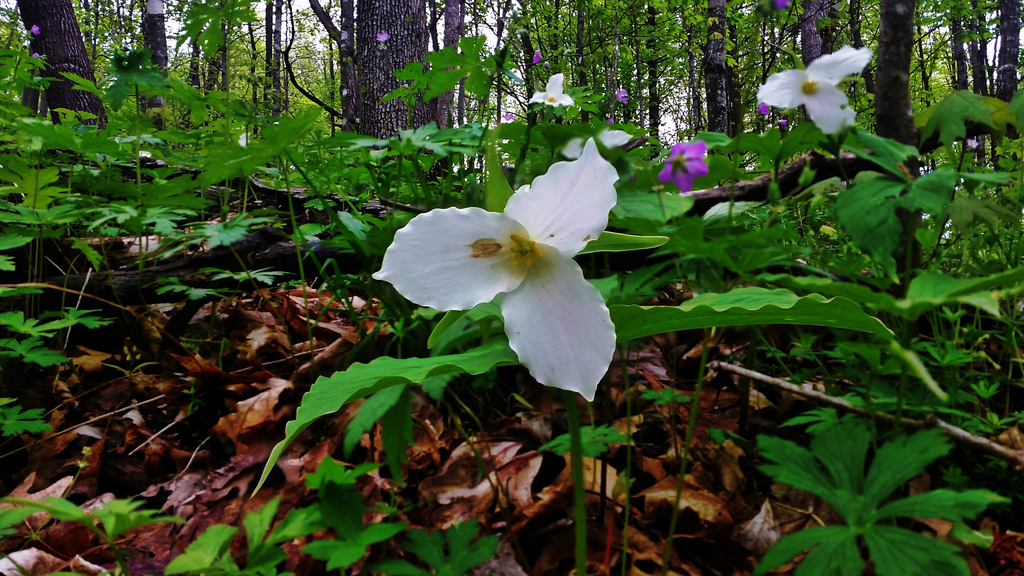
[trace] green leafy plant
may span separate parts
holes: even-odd
[[[165,570],[167,574],[186,573],[190,574],[219,575],[274,576],[278,574],[276,567],[287,557],[280,544],[304,536],[324,527],[317,508],[313,507],[292,510],[273,530],[269,529],[280,503],[280,498],[275,498],[259,509],[246,515],[243,521],[248,543],[248,551],[244,568],[239,566],[230,553],[230,544],[239,528],[226,525],[213,525],[200,535],[185,551],[171,562]]]
[[[39,318],[26,318],[24,311],[11,311],[0,313],[0,326],[9,332],[27,337],[20,340],[14,337],[0,338],[0,363],[18,359],[44,366],[51,366],[63,363],[66,359],[61,353],[47,348],[43,340],[51,338],[59,331],[79,324],[87,328],[96,328],[109,324],[111,320],[93,315],[94,310],[81,310],[69,308],[62,312],[43,313]]]
[[[388,559],[374,566],[372,570],[395,576],[462,576],[474,567],[486,561],[496,553],[498,545],[498,536],[485,536],[473,541],[480,531],[480,523],[475,519],[452,526],[443,533],[437,532],[431,533],[425,530],[411,530],[408,535],[408,540],[403,544],[402,549],[419,557],[431,570],[422,569],[403,559]]]
[[[583,453],[585,457],[595,458],[606,452],[611,444],[627,442],[629,438],[612,426],[607,425],[587,426],[580,429]],[[571,450],[570,434],[563,434],[540,447],[537,451],[550,451],[560,457]]]
[[[831,575],[856,576],[864,569],[858,542],[864,541],[879,576],[903,576],[909,574],[965,576],[971,573],[955,546],[893,525],[894,518],[911,516],[946,519],[957,523],[973,518],[993,503],[1008,502],[1006,498],[985,490],[954,491],[938,490],[885,502],[899,486],[921,472],[930,464],[950,451],[951,444],[939,429],[930,429],[887,442],[878,449],[865,476],[865,464],[871,441],[871,431],[860,420],[846,420],[829,427],[815,435],[809,450],[789,441],[774,437],[760,436],[758,443],[762,456],[773,463],[760,468],[778,481],[816,494],[833,507],[848,524],[844,526],[824,526],[807,529],[783,538],[770,549],[754,572],[756,576],[777,568],[808,548],[812,548],[795,572],[797,576]]]
[[[41,419],[43,409],[36,409],[24,410],[20,405],[9,405],[16,400],[12,398],[0,398],[0,433],[4,436],[11,436],[23,433],[34,434],[44,433],[51,430],[51,426]]]

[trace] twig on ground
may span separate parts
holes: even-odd
[[[870,411],[854,405],[847,401],[810,389],[792,383],[732,364],[717,361],[713,361],[708,364],[710,368],[722,370],[744,376],[786,391],[819,401],[824,404],[888,423],[895,423],[895,418],[889,414]],[[974,448],[1012,464],[1019,470],[1024,469],[1024,451],[1011,449],[985,438],[973,434],[936,418],[930,416],[924,420],[901,419],[901,425],[910,428],[923,428],[937,426],[954,441]]]

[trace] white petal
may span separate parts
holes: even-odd
[[[526,273],[526,268],[512,266],[512,252],[508,248],[510,233],[524,234],[524,228],[508,216],[475,208],[448,208],[419,215],[396,233],[394,241],[386,251],[381,270],[373,275],[375,279],[388,281],[406,298],[417,304],[441,310],[465,310],[516,288]],[[490,243],[478,244],[476,252],[484,252],[474,257],[474,242],[488,240],[501,244],[500,248]]]
[[[583,153],[583,138],[574,138],[567,143],[562,151],[562,155],[573,160],[580,158]]]
[[[543,92],[535,92],[528,103],[546,103],[546,94]]]
[[[615,345],[615,332],[608,309],[597,289],[586,281],[578,265],[572,260],[553,251],[535,262],[530,272],[517,289],[498,297],[511,347],[536,380],[545,385],[577,392],[592,402],[598,384],[610,364]]]
[[[758,101],[767,103],[768,105],[780,108],[794,108],[804,103],[805,96],[802,91],[802,86],[807,77],[806,72],[799,70],[786,70],[771,75],[758,91]]]
[[[805,104],[808,115],[825,134],[834,134],[839,132],[844,128],[853,125],[856,117],[856,112],[847,106],[848,101],[846,95],[836,87],[829,84],[819,83],[815,95],[806,97]]]
[[[807,74],[811,79],[835,85],[839,83],[844,77],[861,72],[871,60],[872,52],[868,47],[856,49],[850,46],[845,46],[838,51],[821,57],[811,63],[807,68]]]
[[[624,145],[632,139],[632,136],[627,132],[620,130],[608,130],[600,134],[599,139],[605,146],[610,148]]]
[[[592,139],[587,141],[582,155],[578,160],[553,164],[547,173],[536,178],[529,188],[522,188],[509,199],[504,213],[524,226],[532,240],[555,248],[567,257],[575,256],[589,241],[597,238],[607,225],[609,211],[613,208],[617,200],[614,184],[618,177],[615,168],[599,154]]]
[[[557,95],[556,94],[554,102],[549,102],[550,105],[555,106],[563,105],[564,106],[569,106],[574,105],[574,101],[571,97],[563,93],[561,93]],[[549,98],[551,95],[549,93]]]
[[[546,86],[546,96],[557,96],[564,93],[563,85],[564,83],[564,75],[561,73],[550,76]]]

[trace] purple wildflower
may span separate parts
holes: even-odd
[[[786,119],[780,119],[779,122],[779,126],[783,128],[787,126],[788,122],[788,120]]]
[[[511,112],[507,112],[503,114],[503,118],[505,121],[509,121],[509,122],[514,120],[514,114]]]
[[[33,35],[37,36],[39,35],[41,31],[38,25],[33,25],[30,30],[30,31]]]
[[[614,118],[610,118],[607,120],[607,124],[613,124],[614,122]]]
[[[787,9],[790,3],[790,0],[771,0],[776,10],[783,10]]]
[[[537,64],[542,60],[542,56],[540,50],[537,50],[535,53],[534,58],[533,56],[532,64]]]
[[[376,34],[376,40],[379,42],[384,42],[390,39],[390,35],[389,33],[385,31],[381,31]]]
[[[662,170],[658,175],[658,179],[663,182],[673,182],[684,193],[689,192],[693,187],[694,179],[707,175],[709,170],[703,158],[707,151],[707,147],[705,142],[699,140],[692,143],[679,143],[672,146],[669,157]]]
[[[761,102],[758,107],[758,110],[760,114],[764,115],[768,115],[770,112],[769,106],[764,102]]]
[[[629,99],[626,89],[620,89],[615,92],[615,96],[619,102],[624,103],[628,103]]]
[[[40,54],[35,52],[31,54],[32,59],[33,58],[37,58],[35,59],[41,58]]]
[[[545,68],[550,68],[550,66],[549,62],[545,62],[544,64]]]

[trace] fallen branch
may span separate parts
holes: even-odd
[[[712,360],[708,367],[734,373],[819,402],[879,421],[894,424],[896,419],[889,414],[870,411],[854,405],[847,401],[811,389],[809,384],[801,386],[732,364]],[[901,419],[900,424],[911,429],[925,428],[937,426],[949,437],[959,443],[979,450],[1014,465],[1017,470],[1024,469],[1024,451],[1011,449],[985,438],[977,436],[934,417],[930,416],[924,420]]]

